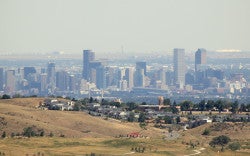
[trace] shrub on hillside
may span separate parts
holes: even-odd
[[[232,142],[234,143],[229,144],[228,148],[233,151],[239,150],[241,146],[239,142]]]
[[[215,147],[217,145],[221,146],[221,151],[224,151],[224,146],[228,144],[229,143],[231,139],[227,136],[223,135],[217,137],[215,137],[211,140],[213,141],[210,141],[209,145],[213,147]]]
[[[5,130],[1,136],[3,138],[5,138],[6,137],[6,133]]]
[[[10,99],[11,98],[10,95],[4,94],[2,97],[2,99]]]
[[[34,126],[30,127],[32,126],[28,127],[27,127],[23,129],[23,131],[22,135],[26,137],[28,137],[41,136],[41,137],[44,136],[44,130],[42,129],[38,129]]]
[[[209,135],[210,133],[210,129],[207,129],[207,128],[203,131],[202,135]]]

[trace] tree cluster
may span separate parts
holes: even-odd
[[[6,94],[2,95],[1,99],[11,99],[11,96]]]
[[[215,146],[217,145],[221,146],[221,151],[225,150],[224,149],[224,146],[228,144],[231,140],[228,136],[222,135],[217,137],[216,137],[211,140],[213,141],[210,141],[209,145],[213,147],[217,147]]]
[[[202,100],[198,103],[195,104],[191,101],[187,101],[187,100],[180,103],[179,104],[181,108],[181,111],[212,111],[217,110],[220,114],[224,109],[228,109],[234,114],[235,114],[239,112],[250,112],[250,103],[248,104],[239,104],[238,100],[233,102],[226,100],[219,99],[215,101],[214,100],[210,100],[206,101],[207,100]]]

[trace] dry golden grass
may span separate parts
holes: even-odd
[[[112,137],[120,135],[125,135],[131,132],[137,132],[142,130],[137,123],[123,123],[117,120],[110,119],[106,120],[97,117],[93,117],[83,112],[63,111],[42,110],[34,108],[44,99],[38,98],[25,98],[21,99],[0,100],[0,116],[7,122],[7,126],[1,125],[1,131],[6,131],[9,136],[12,132],[17,133],[21,133],[24,127],[26,127],[34,125],[40,129],[44,129],[46,134],[48,134],[51,132],[58,136],[62,134],[68,137]],[[141,132],[145,135],[150,136],[159,134],[159,130],[152,128],[145,132]]]
[[[93,117],[83,112],[73,112],[42,110],[35,108],[43,98],[23,98],[21,99],[0,100],[0,135],[4,130],[9,137],[12,132],[17,133],[21,133],[25,127],[32,126],[32,125],[45,130],[45,135],[48,135],[51,131],[55,136],[51,138],[47,136],[45,137],[23,138],[10,138],[0,139],[0,152],[4,152],[7,155],[33,155],[44,154],[44,156],[51,155],[63,155],[67,156],[74,155],[84,155],[92,153],[110,155],[123,155],[132,152],[131,149],[136,147],[141,148],[145,147],[146,149],[144,153],[133,153],[133,155],[156,155],[167,155],[171,156],[176,155],[186,155],[196,153],[192,150],[203,148],[202,147],[206,148],[200,155],[216,155],[219,148],[215,149],[209,147],[208,143],[213,137],[224,134],[236,141],[244,141],[249,142],[250,138],[250,124],[228,123],[228,128],[218,131],[212,131],[209,136],[203,136],[201,135],[205,128],[211,128],[212,124],[208,124],[186,131],[180,131],[180,138],[175,140],[165,140],[161,138],[166,134],[162,133],[168,131],[165,129],[157,129],[150,125],[147,126],[147,130],[143,130],[142,134],[150,138],[131,139],[125,138],[116,138],[114,136],[125,135],[131,132],[135,132],[142,131],[138,123],[124,123],[117,120],[110,119],[106,120],[98,117]],[[249,155],[250,151],[245,150],[236,151],[236,155]],[[234,155],[235,153],[228,150],[218,155],[224,155]],[[199,142],[199,145],[193,149],[188,144],[191,142],[195,143]],[[59,137],[62,133],[65,137]]]
[[[151,156],[158,156],[162,155],[173,156],[180,156],[192,154],[197,153],[193,150],[199,150],[201,147],[194,148],[194,149],[187,146],[181,144],[179,140],[175,141],[167,141],[159,139],[133,139],[95,138],[60,138],[54,137],[52,138],[44,137],[42,138],[29,138],[11,139],[9,138],[0,140],[0,152],[3,152],[7,155],[32,155],[42,153],[46,156],[54,155],[63,156],[84,155],[92,153],[99,155],[101,154],[106,155],[124,155],[132,152],[131,148],[139,147],[141,148],[145,147],[146,150],[142,153],[135,152],[131,155],[138,156],[146,155]],[[207,147],[206,149],[201,151],[200,156],[211,156],[218,155],[227,156],[234,155],[241,156],[245,156],[249,155],[249,152],[243,150],[235,152],[228,150],[224,152],[217,152],[219,148],[214,149]]]

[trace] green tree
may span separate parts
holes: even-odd
[[[109,105],[109,101],[108,101],[104,99],[101,100],[101,105]]]
[[[206,104],[206,102],[207,101],[203,100],[199,102],[198,107],[199,112],[200,111],[204,111],[206,107],[205,108]]]
[[[234,114],[236,114],[238,110],[239,106],[239,104],[237,100],[231,105],[231,112]]]
[[[250,111],[250,104],[249,102],[246,106],[246,109],[249,113]]]
[[[6,136],[6,132],[4,130],[1,136],[3,138],[7,137]]]
[[[12,138],[16,135],[15,134],[13,131],[11,134],[11,138]]]
[[[32,137],[36,135],[32,127],[27,127],[23,129],[23,136],[30,137]]]
[[[142,129],[147,130],[146,125],[147,127],[147,123],[143,122],[140,122],[139,125]]]
[[[120,106],[121,108],[121,103],[119,102],[115,102],[113,101],[108,104],[111,106],[115,106],[119,108]]]
[[[173,104],[173,106],[177,106],[176,101],[174,101]]]
[[[93,101],[93,97],[91,97],[90,96],[89,103],[93,103],[94,99]]]
[[[240,143],[238,142],[234,142],[230,144],[228,145],[230,146],[228,146],[230,150],[235,151],[240,149],[241,147]]]
[[[23,96],[19,94],[16,94],[11,97],[15,98],[22,98]]]
[[[176,122],[177,124],[181,122],[181,120],[179,116],[176,118]]]
[[[203,132],[202,135],[209,135],[210,133],[210,129],[206,128]]]
[[[89,99],[87,98],[82,99],[78,100],[80,101],[82,105],[86,105],[89,101]]]
[[[138,122],[145,122],[145,120],[146,118],[144,113],[142,112],[140,112],[138,120]]]
[[[10,95],[4,94],[2,97],[2,99],[10,99],[11,98]]]
[[[127,102],[126,104],[128,108],[129,111],[131,111],[137,108],[137,105],[133,102]]]
[[[134,122],[135,116],[134,112],[130,112],[128,118],[126,119],[130,122]]]
[[[246,112],[246,105],[243,103],[240,105],[239,112]]]
[[[206,105],[205,106],[207,111],[211,111],[213,108],[215,104],[213,100],[208,100]]]
[[[80,101],[79,101],[75,102],[75,103],[73,107],[73,110],[76,111],[80,111],[82,109],[82,105]]]
[[[171,106],[171,108],[170,108],[172,113],[174,114],[178,114],[179,112],[179,111],[175,106]]]
[[[213,147],[215,147],[217,145],[221,146],[221,151],[225,150],[224,149],[224,146],[228,144],[229,143],[231,139],[227,136],[223,135],[220,136],[216,137],[215,137],[211,140],[213,141],[210,141],[209,145]]]
[[[40,136],[43,137],[45,133],[43,129],[42,131],[41,129]]]
[[[49,137],[53,137],[55,135],[51,132],[50,131]]]
[[[181,110],[184,111],[190,111],[193,105],[194,104],[190,101],[185,101],[181,103]]]
[[[169,98],[165,99],[164,98],[163,104],[166,105],[171,105],[171,102]]]
[[[218,110],[220,114],[221,113],[225,107],[225,101],[223,101],[220,99],[221,100],[217,100],[215,103],[215,106]]]
[[[173,118],[169,116],[166,115],[164,118],[165,123],[168,124],[172,124],[173,122]]]

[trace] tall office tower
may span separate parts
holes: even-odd
[[[0,91],[3,91],[4,79],[4,72],[3,68],[0,68]]]
[[[117,67],[115,66],[108,66],[110,67],[106,67],[107,73],[107,86],[112,86],[116,85],[117,80],[116,79],[116,73]]]
[[[166,86],[166,69],[163,68],[159,70],[157,74],[158,74],[158,78],[161,82],[161,84]]]
[[[103,66],[99,66],[96,70],[96,85],[98,89],[106,89],[107,85],[106,84],[107,80],[106,73],[106,68]]]
[[[195,71],[201,70],[202,68],[202,66],[206,65],[207,61],[206,56],[206,50],[204,49],[198,49],[195,54]]]
[[[41,68],[40,73],[46,73],[46,68]]]
[[[5,77],[6,82],[5,83],[5,92],[9,94],[11,94],[15,91],[16,87],[15,71],[16,70],[7,70],[5,75],[6,79]]]
[[[206,50],[204,49],[198,49],[195,54],[195,83],[198,84],[203,84],[204,80],[206,77],[206,68],[207,70],[206,61]]]
[[[29,74],[33,74],[37,72],[36,71],[35,67],[24,67],[23,72],[24,70],[24,79],[29,80],[27,79],[29,75]]]
[[[183,89],[185,84],[185,76],[186,72],[185,59],[185,50],[183,49],[179,49],[175,48],[174,51],[174,61],[173,59],[174,65],[174,77],[175,85],[178,85],[180,89]]]
[[[97,71],[96,73],[98,67],[99,68],[101,66],[103,66],[103,62],[99,61],[91,61],[89,64],[89,70],[88,68],[89,72],[89,77],[88,75],[89,82],[95,83],[96,85],[96,81],[97,75],[96,77]]]
[[[67,91],[68,89],[68,73],[65,71],[59,71],[57,72],[56,73],[56,86],[57,90],[62,91]]]
[[[74,75],[69,75],[69,82],[68,80],[69,84],[69,91],[75,92],[76,90],[76,79]]]
[[[136,62],[136,70],[143,69],[144,71],[144,76],[147,76],[147,73],[146,62],[142,61],[143,62]]]
[[[145,87],[145,77],[144,72],[145,74],[144,69],[136,69],[135,73],[135,77],[133,78],[135,78],[134,82],[134,86],[137,87]]]
[[[119,68],[118,71],[118,81],[123,80],[125,75],[125,70],[122,66],[122,68]]]
[[[47,78],[48,88],[50,91],[50,93],[54,93],[56,86],[56,74],[55,67],[55,63],[49,63],[47,69]]]
[[[137,87],[145,87],[145,83],[146,69],[146,62],[136,62],[136,68],[134,80],[134,86]]]
[[[90,79],[90,68],[89,66],[90,62],[95,60],[95,53],[91,51],[93,50],[83,50],[83,71],[82,75],[84,79],[89,81]]]
[[[17,76],[18,74],[21,80],[24,79],[24,68],[18,68],[18,73]]]
[[[118,88],[122,91],[126,91],[128,87],[127,80],[120,80],[119,85],[118,83]]]
[[[174,72],[172,71],[167,71],[166,74],[166,84],[170,86],[172,86],[174,83]]]
[[[47,74],[46,73],[42,73],[41,75],[40,73],[40,93],[46,93],[47,91]]]
[[[125,69],[125,77],[124,77],[127,82],[127,86],[128,85],[127,87],[130,89],[132,89],[134,86],[134,68],[130,67],[129,67]]]

